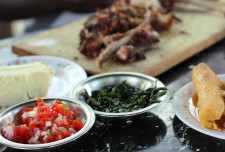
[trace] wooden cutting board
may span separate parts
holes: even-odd
[[[218,12],[210,12],[200,11],[179,11],[175,12],[176,16],[183,21],[175,23],[170,31],[165,33],[161,34],[160,42],[151,49],[146,52],[146,59],[141,61],[124,64],[113,62],[106,62],[102,68],[97,67],[92,59],[86,57],[79,53],[78,49],[79,41],[79,33],[83,26],[85,18],[71,23],[58,28],[53,29],[40,33],[35,36],[22,41],[12,46],[13,52],[21,56],[28,55],[47,55],[65,58],[73,61],[77,63],[81,66],[88,72],[92,74],[95,74],[107,72],[122,71],[138,72],[154,76],[156,76],[162,73],[194,55],[217,42],[225,37],[225,19],[223,15]]]

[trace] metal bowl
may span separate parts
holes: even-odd
[[[79,101],[75,99],[59,98],[52,98],[48,97],[46,98],[42,98],[46,103],[51,102],[55,100],[59,100],[64,103],[66,103],[69,108],[82,119],[86,120],[84,127],[79,131],[75,134],[71,136],[61,140],[48,143],[38,144],[23,144],[14,142],[7,139],[0,134],[0,143],[9,147],[26,150],[41,150],[54,148],[62,145],[77,139],[83,135],[91,128],[94,123],[95,119],[95,115],[92,109],[88,105],[83,102]],[[19,125],[19,120],[18,115],[17,115],[21,108],[26,107],[32,107],[36,102],[37,104],[37,99],[33,99],[19,104],[12,107],[11,107],[0,114],[0,126],[1,130],[9,123],[14,123],[15,125]]]
[[[145,90],[150,87],[154,87],[155,85],[158,87],[165,87],[165,85],[160,81],[153,77],[138,73],[128,72],[109,72],[111,73],[107,73],[95,75],[88,78],[79,83],[75,88],[71,90],[70,94],[70,98],[78,99],[85,102],[84,99],[81,95],[81,94],[86,88],[88,95],[89,93],[90,96],[92,91],[99,90],[105,86],[118,84],[126,80],[127,83],[134,87],[138,88],[142,90]],[[155,107],[165,100],[168,93],[167,92],[164,96],[160,97],[160,103],[155,103],[145,108],[130,112],[118,113],[110,113],[99,111],[94,110],[95,114],[103,118],[115,119],[118,118],[129,118],[143,113]]]

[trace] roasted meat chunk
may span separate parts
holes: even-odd
[[[135,46],[139,44],[143,44],[152,45],[159,42],[159,32],[169,30],[173,23],[174,19],[174,15],[172,11],[165,11],[165,9],[160,9],[156,8],[151,5],[143,5],[143,3],[137,3],[133,4],[130,0],[116,0],[110,7],[102,10],[98,10],[94,15],[88,18],[84,24],[84,28],[80,33],[80,41],[79,52],[90,58],[95,58],[96,64],[100,67],[102,66],[103,62],[111,58],[116,58],[123,61],[128,62],[143,59],[145,59],[144,52],[136,51]]]
[[[139,51],[135,51],[133,46],[131,45],[122,45],[118,51],[117,51],[115,55],[118,60],[125,62],[129,62],[137,60],[145,59],[145,56],[143,52]]]

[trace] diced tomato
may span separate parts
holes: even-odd
[[[45,111],[50,111],[50,107],[46,106],[44,106],[40,108],[42,109],[40,110]]]
[[[64,138],[62,134],[59,134],[57,138],[57,140],[60,140]]]
[[[58,121],[58,126],[61,127],[62,126],[63,127],[69,125],[69,122],[66,120],[65,119],[61,120],[59,123]]]
[[[30,111],[33,111],[33,108],[26,107],[22,109],[22,113]]]
[[[38,115],[38,116],[40,119],[44,118],[44,115],[41,111]]]
[[[63,131],[63,136],[66,137],[67,137],[71,136],[71,132],[67,131],[65,131],[64,133]]]
[[[34,121],[33,121],[29,124],[29,128],[33,130],[34,128],[34,126],[35,128],[37,123]]]
[[[63,105],[64,104],[58,104],[56,107],[56,111],[59,112],[63,111],[63,107],[62,109]]]
[[[41,131],[45,126],[45,121],[42,120],[36,123],[36,127],[38,127]]]
[[[74,120],[78,118],[79,117],[75,114],[72,114],[73,118],[72,119]]]
[[[66,110],[65,112],[65,116],[69,119],[74,119],[73,116],[73,112],[72,111]]]
[[[21,137],[15,134],[14,137],[13,141],[18,143],[22,143],[22,141]]]
[[[58,133],[56,132],[55,131],[51,129],[51,133],[52,135],[56,135]]]
[[[56,100],[55,103],[55,105],[62,104],[62,102],[58,100]]]
[[[55,137],[53,135],[49,135],[47,139],[47,142],[51,142],[55,141]]]
[[[52,116],[51,112],[49,111],[43,111],[43,113],[42,113],[44,117],[43,118],[44,120],[49,121],[51,120]]]
[[[22,119],[22,123],[27,125],[28,126],[30,122],[30,118],[24,118],[26,119]]]
[[[27,142],[25,141],[27,141],[31,138],[32,134],[28,128],[27,125],[22,125],[18,126],[15,130],[15,136],[17,136],[17,138],[13,140],[20,140],[20,142],[25,143]]]
[[[72,124],[74,120],[70,119],[67,119],[67,122],[70,124]],[[67,126],[68,126],[68,125],[67,124]]]
[[[73,128],[77,131],[78,131],[83,128],[84,124],[80,121],[76,120],[73,122]]]
[[[39,105],[37,106],[41,107],[45,106],[45,103],[43,102],[41,102],[37,104]]]
[[[55,110],[51,112],[52,116],[55,118],[59,117],[58,116],[58,112],[56,112]]]
[[[42,98],[38,97],[37,99],[37,103],[44,102]]]
[[[45,126],[45,121],[40,121],[40,123],[39,123],[42,128]]]

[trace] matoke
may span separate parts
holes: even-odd
[[[202,63],[200,63],[193,69],[192,74],[192,80],[193,82],[198,95],[198,101],[197,105],[199,109],[199,119],[204,126],[204,127],[216,130],[218,130],[218,128],[215,122],[215,120],[219,120],[223,114],[224,110],[224,100],[221,96],[222,91],[220,88],[220,83],[219,79],[216,75],[206,64]]]

